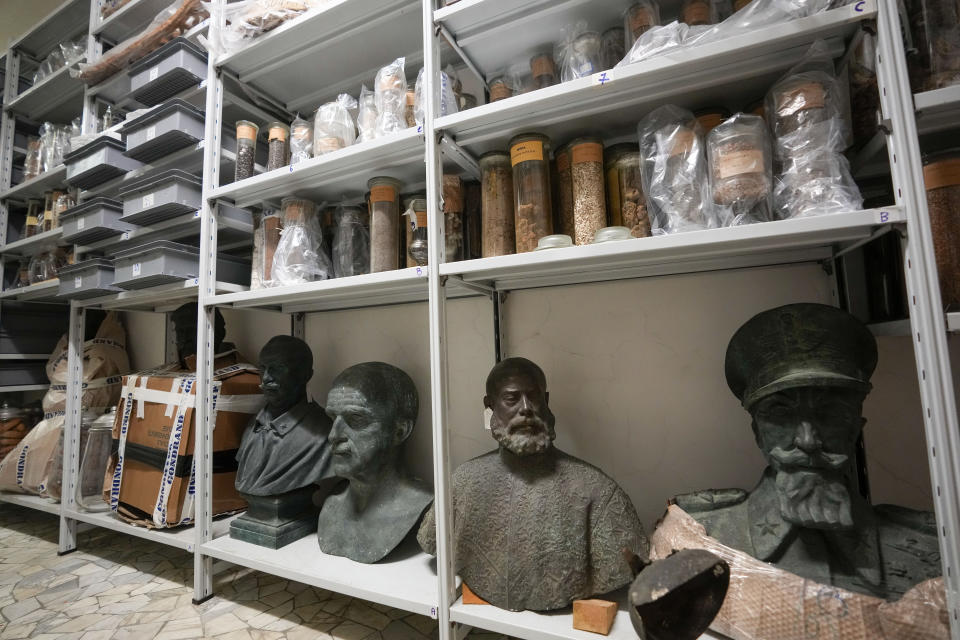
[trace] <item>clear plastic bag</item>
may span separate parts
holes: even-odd
[[[340,94],[335,102],[327,103],[319,107],[314,117],[313,134],[313,153],[315,157],[341,149],[354,144],[356,137],[356,130],[354,120],[350,113],[350,109],[356,109],[357,103],[353,97],[347,94]]]
[[[585,23],[580,23],[565,30],[565,36],[560,55],[561,69],[561,81],[565,82],[589,76],[602,70],[601,55],[601,36],[598,32],[589,30]]]
[[[660,25],[660,8],[656,0],[642,0],[633,4],[624,10],[624,24],[625,50],[629,51],[637,39],[652,28]]]
[[[712,129],[708,135],[706,143],[713,211],[720,226],[728,226],[773,220],[772,148],[766,124],[760,116],[738,113]]]
[[[293,165],[313,157],[313,125],[309,121],[302,118],[298,113],[290,126],[290,164]]]
[[[625,56],[625,31],[623,27],[617,26],[604,31],[601,38],[600,59],[602,69],[611,69],[617,65]]]
[[[42,146],[40,137],[30,136],[28,139],[26,157],[24,163],[24,180],[29,180],[39,175],[43,169],[41,157]]]
[[[446,116],[458,112],[457,99],[453,89],[454,83],[445,71],[440,71],[440,110],[436,117]],[[424,69],[420,68],[415,87],[415,96],[414,115],[417,126],[422,127],[424,120],[424,110],[422,86],[423,83]]]
[[[345,277],[369,273],[370,267],[370,237],[368,228],[364,221],[370,216],[362,207],[340,203],[334,215],[334,240],[332,258],[335,277]]]
[[[63,61],[65,66],[70,66],[85,57],[86,53],[86,42],[84,36],[74,41],[64,43],[60,43],[59,47]]]
[[[718,226],[708,205],[707,178],[702,129],[690,111],[673,105],[664,105],[648,114],[639,124],[638,130],[642,161],[641,176],[653,234],[658,235]]]
[[[662,26],[654,26],[648,29],[638,38],[634,42],[624,58],[615,66],[620,67],[640,62],[681,46],[691,28],[683,22],[674,21]]]
[[[326,254],[321,248],[322,236],[316,211],[316,206],[312,201],[296,198],[285,198],[282,202],[283,227],[273,260],[270,282],[270,286],[287,286],[328,279],[332,276],[332,265]]]
[[[378,112],[375,93],[363,85],[361,89],[358,105],[357,127],[359,132],[358,142],[364,142],[377,138],[376,128]]]
[[[375,82],[375,102],[377,110],[377,116],[375,128],[377,138],[395,132],[407,129],[405,114],[407,86],[405,71],[405,58],[400,57],[390,64],[380,69],[376,75]]]
[[[221,30],[219,40],[214,47],[217,54],[234,52],[248,46],[252,40],[264,33],[269,32],[284,23],[301,15],[312,8],[322,4],[328,0],[242,0],[226,4],[223,9],[226,26]],[[217,10],[215,3],[204,3],[204,6],[211,12]]]
[[[826,150],[803,155],[786,160],[775,188],[775,200],[779,218],[803,217],[860,210],[863,206],[863,198],[852,176],[847,158],[842,154]]]
[[[72,129],[71,125],[58,125],[48,122],[44,122],[40,129],[41,149],[41,161],[42,172],[49,171],[62,163],[64,155],[69,152],[69,139]]]

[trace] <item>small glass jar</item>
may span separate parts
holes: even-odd
[[[571,161],[572,187],[573,191],[574,241],[578,246],[592,243],[596,230],[607,226],[605,196],[604,192],[603,143],[599,138],[584,137],[576,139],[569,144]]]
[[[612,226],[622,225],[621,212],[621,202],[619,192],[619,176],[617,170],[617,160],[625,153],[636,151],[639,146],[635,143],[618,143],[604,149],[605,200],[607,208],[607,218]]]
[[[256,151],[256,145],[259,129],[258,125],[250,121],[242,120],[236,123],[236,138],[237,142],[235,172],[235,181],[242,180],[253,176],[255,163]]]
[[[11,405],[5,400],[0,408],[0,460],[16,447],[28,432],[27,415],[25,411]]]
[[[311,158],[313,154],[313,127],[311,122],[298,116],[292,123],[290,129],[290,164],[293,165]]]
[[[283,217],[279,211],[271,209],[265,209],[261,215],[262,248],[261,269],[261,282],[266,286],[272,279],[272,269],[274,258],[280,239],[283,226]]]
[[[411,89],[406,92],[405,101],[405,110],[404,114],[407,128],[417,126],[415,115],[415,109],[416,95],[415,90]]]
[[[781,138],[802,130],[808,131],[805,147],[814,148],[824,148],[828,146],[828,140],[815,140],[815,134],[818,129],[815,125],[826,121],[838,112],[832,103],[834,99],[830,94],[828,86],[806,73],[778,83],[771,91],[771,100],[767,107],[767,111],[772,111],[771,129],[776,138]],[[822,133],[829,134],[829,130]]]
[[[596,230],[593,240],[594,244],[631,239],[632,237],[630,228],[622,226],[610,226]]]
[[[289,137],[290,131],[288,126],[279,122],[273,122],[268,125],[268,160],[266,170],[271,171],[288,165],[289,149]]]
[[[689,26],[706,25],[714,24],[713,14],[710,0],[684,0],[681,5],[680,14],[680,21],[685,23]]]
[[[40,218],[42,211],[42,202],[35,200],[29,200],[28,205],[23,234],[24,239],[37,235],[40,231]]]
[[[705,136],[714,128],[729,118],[731,114],[725,108],[718,107],[699,110],[695,112],[695,116],[703,131]]]
[[[772,201],[772,149],[768,131],[765,122],[758,116],[739,114],[714,128],[707,138],[707,156],[713,202],[721,209],[721,224],[738,224],[773,220]]]
[[[621,25],[605,30],[602,35],[600,54],[600,69],[611,69],[617,65],[626,55],[625,44],[625,30]]]
[[[560,233],[573,237],[575,233],[573,187],[572,168],[569,144],[565,144],[556,150],[554,162],[556,170],[557,185],[556,194],[557,198],[556,207],[558,209],[556,218]]]
[[[916,0],[908,3],[909,17],[916,54],[909,56],[911,80],[914,92],[928,91],[947,87],[960,83],[960,8],[954,0]]]
[[[428,240],[427,217],[427,200],[418,198],[412,201],[411,205],[412,213],[409,224],[412,230],[411,239],[407,246],[408,254],[414,261],[417,266],[424,266],[428,264]]]
[[[628,52],[638,38],[651,28],[660,24],[660,11],[659,4],[654,0],[646,0],[632,4],[624,13],[625,41],[626,49]]]
[[[513,254],[516,249],[513,176],[509,154],[501,151],[490,151],[481,156],[479,162],[481,172],[482,250],[482,258]]]
[[[550,142],[546,135],[535,133],[516,135],[509,143],[513,173],[516,249],[518,253],[528,252],[535,249],[540,238],[553,233],[550,194],[550,171],[549,162]]]
[[[539,239],[537,246],[534,250],[537,251],[560,248],[573,247],[573,241],[571,237],[565,234],[554,234],[552,235],[545,236]]]
[[[562,81],[568,81],[589,76],[594,73],[602,70],[600,57],[601,37],[599,33],[592,31],[588,31],[578,34],[567,46],[563,58]]]
[[[444,262],[456,262],[464,259],[464,195],[462,179],[458,176],[450,175],[444,175],[442,181],[443,210],[444,226]]]
[[[345,277],[369,273],[370,263],[370,241],[367,223],[369,215],[362,207],[354,205],[342,205],[336,210],[335,217],[334,242],[332,252],[335,277]]]
[[[370,272],[374,273],[398,269],[398,247],[400,240],[400,229],[401,223],[399,194],[403,184],[393,177],[372,177],[367,184],[370,194],[369,202],[370,214]]]
[[[923,170],[929,215],[943,306],[949,310],[956,310],[960,305],[960,148],[946,151],[925,157]]]
[[[651,226],[642,185],[641,170],[641,155],[637,149],[620,154],[616,161],[615,167],[619,208],[619,224],[630,229],[632,236],[639,238],[651,236]]]
[[[489,86],[490,103],[512,97],[513,93],[505,77],[499,76],[490,81]]]
[[[557,82],[557,76],[556,67],[552,53],[546,52],[534,55],[530,61],[530,66],[534,89],[540,89],[555,85]]]
[[[109,412],[99,416],[84,414],[81,428],[85,431],[86,435],[78,476],[75,499],[78,507],[85,511],[95,512],[108,510],[110,506],[103,498],[103,479],[111,456],[113,427],[117,409],[111,408]]]

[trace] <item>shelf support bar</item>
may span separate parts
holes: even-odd
[[[824,261],[832,262],[849,253],[888,233],[894,229],[892,224],[882,225],[867,237],[845,246]]]
[[[504,322],[504,311],[507,298],[509,292],[503,291],[498,291],[493,298],[494,306],[493,310],[494,320],[494,324],[495,358],[497,363],[501,362],[506,356],[506,336]]]
[[[470,58],[464,50],[460,47],[454,34],[447,29],[442,23],[437,23],[436,28],[436,34],[442,37],[452,48],[471,71],[480,81],[485,89],[490,90],[484,75]]]
[[[475,180],[480,180],[482,176],[478,162],[469,152],[462,147],[451,137],[441,133],[440,138],[441,152],[470,174]]]
[[[66,517],[67,511],[76,511],[76,502],[75,493],[78,480],[82,402],[81,390],[85,320],[85,309],[79,306],[76,301],[71,301],[69,311],[69,315],[66,410],[64,421],[59,540],[58,556],[68,553],[77,549],[77,521]]]

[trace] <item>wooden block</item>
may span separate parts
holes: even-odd
[[[477,595],[468,587],[466,583],[462,583],[462,604],[484,605],[489,604]]]
[[[587,631],[608,636],[617,612],[617,604],[614,602],[595,599],[575,600],[573,604],[573,628],[580,630]]]

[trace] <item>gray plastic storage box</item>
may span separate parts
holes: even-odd
[[[153,52],[131,67],[129,72],[132,97],[144,105],[154,106],[192,86],[198,85],[207,75],[207,53],[201,48],[184,37],[177,37]]]
[[[123,216],[119,219],[123,222],[142,226],[156,223],[180,215],[194,212],[200,209],[202,201],[201,194],[202,183],[200,178],[182,170],[172,169],[131,183],[119,193],[123,201]]]
[[[49,354],[54,350],[60,338],[69,329],[68,314],[59,306],[4,300],[0,317],[0,354]]]
[[[91,142],[64,156],[64,162],[66,166],[66,182],[71,186],[87,189],[94,187],[142,166],[140,161],[124,155],[125,146],[121,141],[109,136],[100,136]]]
[[[141,246],[119,252],[115,255],[114,266],[114,284],[125,289],[138,289],[198,278],[200,257],[199,248],[168,241],[154,241]],[[217,263],[217,280],[242,284],[249,284],[251,262],[229,256],[219,256]]]
[[[126,141],[126,156],[145,162],[150,162],[202,140],[204,136],[204,113],[182,99],[174,99],[125,124],[120,130]]]
[[[84,299],[117,293],[122,290],[113,286],[114,274],[114,266],[112,260],[104,258],[94,258],[61,268],[58,274],[60,280],[59,291],[59,297],[73,299]]]
[[[133,225],[120,221],[123,214],[123,206],[122,202],[106,197],[97,197],[69,209],[60,214],[60,223],[63,229],[63,241],[79,244],[86,244],[106,239],[134,229]]]

